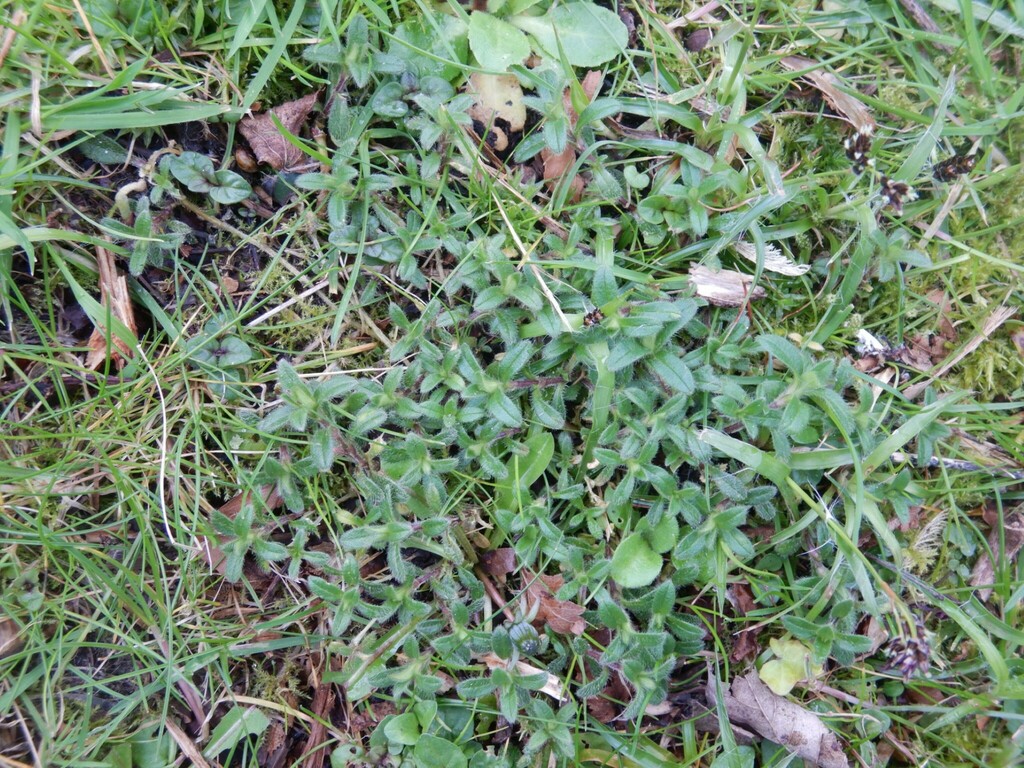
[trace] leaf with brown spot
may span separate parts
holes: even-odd
[[[289,134],[297,134],[306,121],[315,104],[318,93],[312,93],[302,98],[280,105],[264,113],[244,117],[238,125],[242,134],[249,143],[258,161],[268,164],[276,170],[293,170],[303,163],[307,156],[289,141],[274,122],[274,116]]]
[[[529,573],[525,572],[523,577],[528,579],[526,587],[527,602],[531,605],[539,604],[535,623],[546,623],[555,633],[562,634],[582,635],[586,627],[586,621],[581,617],[585,610],[582,606],[570,601],[559,600],[553,596],[564,584],[564,579],[558,575],[549,576],[540,575],[536,578],[531,578]]]
[[[473,73],[464,87],[465,92],[474,96],[474,103],[468,111],[468,115],[483,126],[482,134],[490,133],[493,137],[492,147],[499,152],[506,150],[509,145],[509,135],[524,130],[526,119],[526,109],[522,88],[517,78],[513,75],[494,75],[482,73]]]

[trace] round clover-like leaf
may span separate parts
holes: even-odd
[[[662,557],[651,546],[642,532],[635,532],[620,542],[611,560],[611,576],[622,588],[634,588],[648,586],[658,577],[663,564]]]

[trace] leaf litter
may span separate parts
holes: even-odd
[[[783,747],[808,763],[823,768],[848,768],[849,763],[838,737],[825,725],[817,714],[773,692],[760,679],[755,669],[742,676],[734,679],[729,689],[724,692],[723,701],[730,723],[744,727]],[[709,704],[716,701],[714,681],[710,681],[705,690]]]
[[[276,171],[294,171],[307,164],[308,156],[288,139],[275,122],[275,118],[288,133],[297,135],[306,122],[317,101],[318,93],[314,92],[303,97],[280,105],[260,114],[247,116],[240,121],[239,128],[242,134],[249,143],[257,160],[270,166]]]

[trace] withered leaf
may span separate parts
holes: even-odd
[[[721,270],[715,271],[701,265],[695,265],[690,269],[689,280],[698,295],[714,305],[732,307],[741,306],[749,294],[752,299],[761,298],[766,295],[765,289],[760,286],[753,286],[753,276],[730,270]]]
[[[515,570],[515,550],[507,546],[496,550],[485,552],[481,554],[481,562],[486,573],[494,578],[504,581],[504,577]]]
[[[827,768],[849,768],[849,762],[836,735],[827,728],[817,714],[772,692],[760,679],[756,670],[752,670],[744,676],[735,679],[724,696],[724,702],[730,722],[751,729],[763,737],[786,748],[811,765]],[[715,701],[715,684],[709,681],[706,691],[709,703]]]
[[[788,276],[799,276],[804,274],[810,269],[810,265],[804,264],[798,264],[783,254],[779,248],[773,244],[766,244],[764,250],[764,259],[763,266],[764,270],[774,272]],[[758,260],[756,248],[753,244],[745,241],[739,241],[733,244],[734,250],[748,260],[756,264]]]
[[[535,622],[548,624],[555,633],[564,634],[581,635],[586,628],[586,621],[582,618],[585,608],[570,601],[559,600],[553,596],[564,584],[564,579],[557,575],[552,576],[540,575],[536,578],[529,578],[529,573],[524,573],[524,577],[528,578],[526,590],[529,605],[540,603]]]
[[[23,635],[17,623],[11,618],[0,614],[0,660],[19,651],[24,643]]]
[[[977,597],[984,602],[990,597],[993,590],[992,585],[995,580],[995,566],[988,552],[993,552],[1008,564],[1013,564],[1024,545],[1024,504],[1006,515],[1000,527],[998,518],[988,521],[992,527],[988,537],[988,549],[982,552],[972,571],[969,583],[978,590]],[[1001,544],[1005,544],[1005,550]]]
[[[112,254],[104,248],[97,248],[97,266],[102,305],[110,310],[111,316],[122,323],[125,328],[134,336],[137,330],[133,307],[130,301],[126,278],[118,273]],[[108,355],[118,368],[122,368],[127,359],[133,357],[133,351],[126,341],[115,332],[97,324],[88,341],[89,352],[85,364],[88,369],[96,369],[106,361]]]
[[[292,134],[297,134],[307,119],[316,101],[318,93],[314,92],[300,99],[283,104],[261,114],[244,117],[238,125],[242,134],[249,143],[258,161],[268,164],[276,170],[292,170],[304,162],[306,156],[302,151],[289,142],[274,123],[273,117],[277,118],[285,129]]]
[[[846,117],[854,128],[863,133],[870,134],[874,131],[876,123],[868,108],[860,100],[841,89],[844,83],[839,76],[819,68],[824,66],[810,59],[798,56],[787,56],[779,62],[789,69],[794,71],[811,70],[802,74],[822,95],[828,104],[838,113]]]

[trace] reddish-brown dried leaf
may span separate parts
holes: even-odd
[[[606,724],[612,722],[618,715],[620,708],[607,699],[599,696],[588,699],[586,703],[589,715],[599,722]]]
[[[759,629],[751,628],[742,630],[737,633],[731,650],[730,657],[733,662],[753,659],[758,655],[759,649],[758,641]],[[728,594],[733,605],[740,616],[746,616],[756,608],[756,603],[752,590],[747,582],[738,582],[729,589]]]
[[[545,148],[541,153],[544,180],[548,182],[549,188],[554,188],[555,184],[576,163],[577,155],[575,147],[571,143],[559,154]],[[587,73],[580,83],[588,102],[592,101],[603,83],[603,71],[592,70]],[[563,104],[572,130],[574,130],[578,119],[578,115],[572,103],[571,90],[567,87],[563,92]],[[572,190],[571,200],[577,201],[581,198],[584,188],[583,180],[574,175],[570,183]]]
[[[527,571],[523,577],[527,579],[526,590],[529,605],[540,604],[534,623],[547,624],[556,633],[580,636],[586,628],[586,623],[582,616],[585,609],[574,602],[559,600],[553,596],[564,584],[564,579],[558,575],[549,576],[541,575],[535,579]]]
[[[134,335],[137,329],[133,308],[130,300],[125,277],[118,274],[112,254],[104,248],[97,248],[96,262],[99,275],[99,282],[101,297],[101,304]],[[130,347],[114,333],[98,324],[88,340],[89,353],[85,364],[88,369],[96,369],[106,361],[108,356],[118,368],[122,368],[125,362],[133,353]]]
[[[285,129],[292,134],[298,134],[313,108],[319,93],[311,93],[303,98],[280,105],[264,113],[245,117],[239,122],[239,129],[250,145],[258,161],[266,163],[276,170],[291,170],[303,163],[307,156],[299,149],[289,142],[274,123],[273,117],[277,118]]]
[[[24,643],[23,635],[15,621],[8,616],[0,615],[0,660],[15,653],[20,650]]]
[[[482,553],[481,558],[481,563],[486,573],[491,576],[504,582],[505,576],[515,571],[516,566],[514,549],[506,547],[495,550]]]

